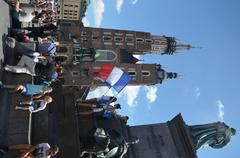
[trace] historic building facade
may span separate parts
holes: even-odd
[[[88,5],[89,5],[90,1],[91,0],[61,0],[60,5],[58,7],[58,20],[75,21],[81,21],[82,19],[85,15],[86,10]]]
[[[92,28],[66,24],[63,24],[59,26],[62,33],[59,39],[60,43],[60,50],[59,54],[67,56],[68,60],[64,63],[66,70],[63,79],[65,85],[76,85],[80,84],[84,85],[88,85],[93,82],[93,78],[87,74],[91,72],[98,72],[102,64],[107,63],[113,64],[121,68],[132,76],[132,80],[130,84],[135,85],[151,85],[161,83],[165,80],[175,78],[177,77],[177,73],[169,73],[164,70],[160,64],[147,64],[139,62],[135,55],[153,54],[165,55],[163,54],[171,55],[180,50],[190,49],[191,45],[180,44],[172,37],[151,35],[150,33],[124,30],[107,29],[99,28]]]

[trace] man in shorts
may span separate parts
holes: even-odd
[[[28,83],[27,83],[20,85],[6,85],[1,82],[3,81],[0,81],[0,88],[4,88],[8,89],[12,92],[18,92],[18,91],[23,94],[28,95],[34,96],[33,97],[33,99],[37,99],[45,95],[46,94],[48,94],[52,92],[53,90],[52,88],[44,85],[36,85]]]

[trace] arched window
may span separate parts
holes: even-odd
[[[103,41],[112,41],[112,37],[110,36],[103,36]]]
[[[129,76],[136,76],[137,72],[136,74],[136,71],[128,71]]]
[[[144,42],[144,39],[142,38],[136,38],[136,42],[140,42],[138,43],[143,42]]]
[[[58,52],[60,52],[64,53],[68,51],[67,47],[61,46],[60,45]]]
[[[142,76],[150,76],[150,71],[143,70],[142,72]]]
[[[115,60],[116,59],[116,55],[114,51],[110,50],[96,50],[95,59],[95,61],[104,62],[111,62]]]

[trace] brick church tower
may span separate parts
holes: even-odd
[[[66,24],[60,25],[61,35],[59,38],[60,44],[60,50],[59,54],[67,56],[68,60],[64,63],[66,71],[63,77],[64,85],[89,85],[93,80],[91,76],[87,76],[89,72],[98,72],[102,64],[107,63],[111,63],[123,69],[123,71],[128,72],[133,79],[130,83],[132,85],[151,85],[161,83],[165,80],[175,78],[177,77],[177,73],[167,72],[158,64],[148,64],[138,63],[139,61],[134,55],[154,54],[165,55],[172,55],[177,52],[183,50],[190,49],[191,45],[180,44],[174,37],[160,36],[151,35],[150,33],[125,30],[121,30],[97,28],[92,28]]]

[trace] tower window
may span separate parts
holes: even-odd
[[[103,41],[112,41],[112,37],[110,36],[103,36]]]
[[[115,43],[115,45],[119,45],[119,46],[124,44],[122,43]]]
[[[136,71],[128,71],[129,76],[136,76],[137,72],[136,74]]]
[[[112,45],[112,42],[104,42],[104,45]]]
[[[103,32],[104,35],[111,35],[111,32]]]
[[[134,42],[134,41],[133,37],[131,37],[127,36],[125,39],[125,41],[129,43]]]
[[[124,41],[123,40],[123,38],[122,37],[118,37],[118,36],[113,39],[118,42]]]
[[[122,36],[124,34],[120,33],[115,33],[116,36]]]
[[[99,38],[96,36],[92,36],[92,40],[95,41]]]
[[[153,42],[153,40],[151,39],[147,39],[144,41],[148,44],[152,44]]]
[[[161,41],[160,44],[162,45],[166,45],[167,43],[167,41]]]
[[[142,76],[150,76],[150,71],[142,71]]]
[[[159,45],[160,44],[160,40],[154,40],[154,44]]]
[[[78,71],[73,71],[71,72],[72,76],[79,76],[80,75]]]
[[[138,43],[143,42],[144,42],[144,39],[142,38],[136,38],[136,42],[140,42]]]
[[[133,36],[133,34],[126,34],[126,36],[134,37]]]
[[[81,36],[86,36],[87,33],[82,31],[81,34]]]
[[[128,46],[134,46],[134,44],[132,43],[127,43]]]

